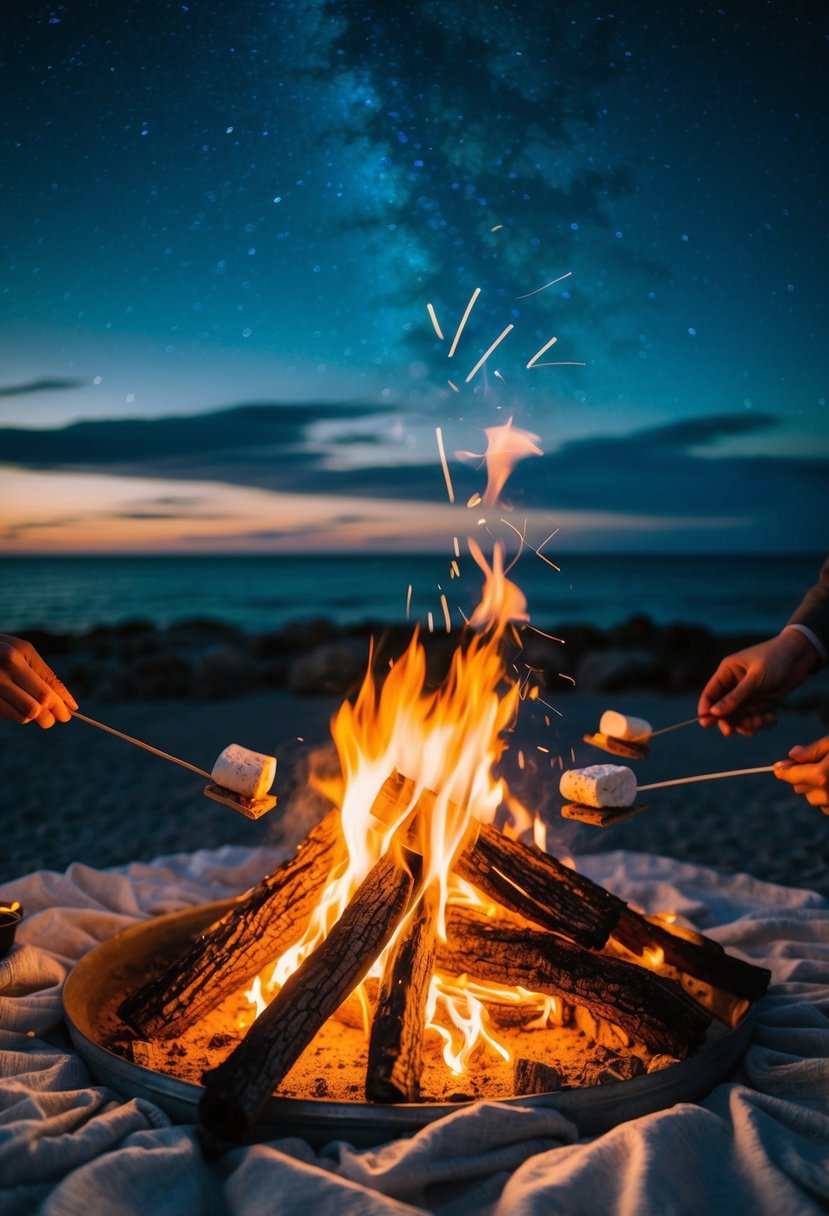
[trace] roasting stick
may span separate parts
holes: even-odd
[[[776,765],[758,767],[703,774],[642,785],[638,785],[637,792],[663,788],[691,783],[760,773],[773,772]]]
[[[176,764],[207,780],[208,784],[204,790],[205,795],[237,811],[249,819],[258,819],[276,805],[276,797],[269,795],[253,796],[218,783],[212,773],[90,717],[76,710],[69,710],[73,717],[161,758]],[[248,752],[250,758],[258,757],[257,753]],[[220,764],[225,753],[222,753],[216,766]],[[247,751],[238,747],[236,751]]]
[[[89,717],[77,711],[70,711],[73,717],[160,757],[183,767],[212,782],[212,777],[210,773],[184,760],[158,749],[147,743]]]
[[[773,772],[777,765],[702,774],[641,785],[636,784],[632,770],[613,766],[600,766],[579,770],[572,770],[563,774],[562,783],[576,774],[581,774],[581,781],[588,777],[598,784],[592,795],[588,788],[584,801],[571,800],[562,805],[561,816],[595,826],[604,827],[612,826],[648,809],[647,802],[635,803],[635,798],[643,792],[692,783],[759,773]],[[609,778],[612,782],[621,777],[628,784],[626,792],[618,797],[619,790],[613,791],[618,796],[609,800],[597,795],[599,784]],[[563,792],[565,796],[573,799],[572,787]]]
[[[700,717],[698,716],[687,720],[652,731],[645,737],[649,739],[657,736],[696,723],[700,721]]]

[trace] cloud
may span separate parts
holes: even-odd
[[[829,515],[829,463],[824,459],[753,454],[750,439],[779,425],[774,414],[741,412],[688,418],[619,435],[589,435],[563,443],[559,449],[521,463],[508,485],[505,498],[516,510],[577,511],[675,520],[745,518],[784,545],[788,532],[799,547],[820,546],[821,521]],[[54,429],[0,428],[0,452],[5,463],[27,468],[67,469],[166,478],[182,482],[214,482],[283,493],[439,504],[447,500],[439,460],[398,464],[378,447],[376,464],[332,468],[327,459],[338,443],[311,437],[311,429],[320,422],[357,422],[381,412],[383,408],[350,402],[304,405],[245,404],[211,413],[155,419],[89,421]],[[194,504],[172,496],[126,504],[121,518],[158,519],[199,515]],[[456,500],[462,504],[482,488],[486,473],[451,461]],[[744,440],[745,455],[720,445],[725,441]],[[267,532],[249,539],[280,539],[281,533]],[[300,535],[288,527],[284,535]]]
[[[17,385],[0,386],[0,398],[19,396],[43,392],[71,390],[84,387],[86,381],[79,379],[57,378],[41,378]]]
[[[319,422],[358,420],[388,411],[383,407],[352,403],[294,404],[247,403],[208,413],[151,418],[104,419],[81,421],[48,430],[6,426],[0,429],[0,452],[3,463],[28,468],[99,469],[106,466],[110,471],[179,476],[208,459],[226,459],[231,455],[240,464],[272,459],[308,442],[309,429]],[[305,451],[305,463],[316,463],[323,454]]]

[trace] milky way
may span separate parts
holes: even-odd
[[[443,424],[450,448],[509,412],[541,436],[548,458],[528,475],[521,493],[549,507],[742,518],[733,543],[757,548],[757,528],[778,548],[807,509],[798,544],[819,549],[828,446],[825,354],[827,41],[819,5],[619,4],[383,4],[376,0],[302,0],[296,3],[87,3],[15,5],[4,17],[0,170],[3,182],[0,426],[0,459],[19,469],[87,471],[246,483],[290,492],[399,497],[434,489],[434,425]],[[315,407],[270,432],[266,450],[241,456],[232,442],[209,443],[212,411],[283,403]],[[113,420],[192,416],[166,464],[135,451],[128,468],[111,446]],[[474,289],[481,291],[451,363],[446,351]],[[88,419],[83,460],[68,423]],[[504,330],[505,338],[468,385],[465,377]],[[542,360],[555,366],[526,366],[555,337]],[[431,302],[443,342],[425,309]]]

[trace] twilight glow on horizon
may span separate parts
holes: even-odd
[[[486,488],[480,464],[455,453],[484,451],[486,430],[508,421],[538,436],[541,453],[520,461],[507,495],[532,544],[556,530],[556,546],[573,551],[824,552],[829,504],[829,416],[826,356],[828,36],[819,6],[696,4],[547,5],[316,0],[96,5],[82,1],[12,7],[0,50],[0,167],[3,195],[0,349],[0,553],[417,551],[445,549],[452,536],[473,532],[479,513],[465,505]],[[449,503],[435,430],[440,427],[456,501]]]

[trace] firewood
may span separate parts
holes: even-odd
[[[473,821],[470,838],[454,860],[453,870],[496,902],[546,928],[563,934],[582,945],[597,948],[603,946],[625,906],[624,902],[603,888],[571,870],[553,857],[533,847],[508,838],[494,826]],[[402,808],[413,803],[416,787],[410,779],[394,773],[384,784],[371,812],[387,824],[398,818]],[[408,847],[416,847],[418,817],[427,820],[435,801],[435,794],[426,789],[420,795],[404,828]]]
[[[518,1057],[514,1062],[513,1069],[513,1092],[517,1095],[526,1095],[557,1091],[561,1089],[561,1075],[556,1068],[536,1060]]]
[[[415,912],[392,950],[386,965],[370,1038],[365,1092],[368,1100],[376,1102],[416,1102],[419,1098],[426,1007],[435,954],[435,934],[439,895],[438,883],[432,883],[425,892]]]
[[[323,1024],[367,973],[390,939],[408,907],[414,886],[413,875],[391,850],[373,866],[330,933],[289,978],[276,997],[256,1019],[241,1042],[220,1066],[204,1074],[205,1092],[200,1104],[200,1118],[207,1132],[221,1141],[239,1141],[248,1136],[264,1103]]]
[[[623,1055],[598,1045],[594,1049],[579,1079],[581,1085],[586,1086],[600,1085],[630,1079],[644,1074],[646,1070],[643,1061],[636,1055]]]
[[[717,943],[701,934],[683,934],[626,906],[613,932],[613,938],[634,956],[644,957],[646,950],[661,951],[665,966],[700,983],[722,990],[738,998],[737,1002],[721,1002],[714,1012],[722,1012],[724,1019],[731,1024],[738,1022],[750,1002],[757,1000],[766,992],[771,976],[770,971],[730,955]]]
[[[471,908],[451,908],[447,921],[448,941],[438,947],[437,964],[447,972],[554,995],[571,1004],[588,1006],[594,1014],[615,1023],[650,1050],[684,1058],[702,1043],[711,1018],[674,983],[628,962],[596,955],[549,933],[524,928],[512,918],[488,918]]]
[[[537,848],[509,838],[492,825],[482,824],[474,845],[466,848],[455,862],[454,871],[501,905],[546,929],[563,934],[580,945],[598,949],[604,945],[626,906],[620,899]]]
[[[275,962],[304,932],[326,878],[345,852],[340,837],[340,813],[333,809],[308,835],[295,854],[241,898],[222,918],[206,929],[181,957],[127,998],[118,1009],[119,1016],[144,1038],[173,1037],[208,1013],[226,997],[243,986],[270,962]]]

